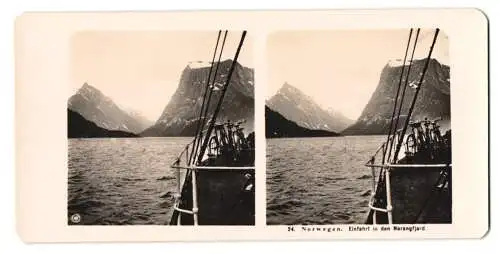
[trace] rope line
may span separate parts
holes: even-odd
[[[228,30],[225,31],[223,40],[214,72],[212,72],[215,62],[215,58],[217,54],[220,40],[221,30],[219,30],[217,41],[209,72],[204,94],[201,108],[194,139],[190,144],[192,153],[188,156],[189,150],[189,145],[182,151],[180,155],[171,167],[177,168],[178,188],[179,193],[176,196],[176,200],[174,206],[174,212],[177,217],[177,225],[181,225],[181,214],[191,214],[193,217],[193,224],[198,226],[198,202],[196,181],[198,169],[219,169],[219,167],[192,167],[193,164],[200,164],[206,149],[218,115],[222,105],[224,97],[231,80],[232,73],[233,73],[247,32],[243,31],[240,41],[228,73],[227,79],[223,86],[222,91],[214,112],[209,123],[208,129],[204,132],[204,127],[206,123],[208,111],[209,110],[218,70],[220,65],[222,55],[227,36]],[[182,187],[191,181],[192,200],[191,211],[188,206],[186,209],[180,207],[182,194],[186,190],[180,186],[180,171],[181,167],[187,169]],[[188,161],[188,166],[184,167],[180,166],[180,158],[184,152]],[[226,170],[232,168],[241,169],[245,167],[222,167]],[[205,134],[204,140],[199,151],[200,142],[203,138]],[[254,170],[256,169],[253,167],[247,169]],[[212,77],[212,85],[210,82]]]
[[[398,112],[396,116],[396,120],[395,127],[394,132],[395,130],[394,137],[390,144],[390,148],[388,156],[387,155],[388,161],[391,156],[393,144],[396,137],[396,133],[397,127],[398,127],[404,100],[405,96],[405,94],[410,76],[412,64],[413,63],[414,55],[420,32],[420,28],[418,28],[417,31],[415,41],[413,47],[409,65],[406,77],[405,84],[403,87],[402,96],[400,103]],[[397,158],[397,152],[395,155],[395,161]],[[404,138],[405,133],[401,133],[401,134]]]
[[[393,146],[396,138],[398,138],[393,160],[395,164],[404,139],[409,123],[409,121],[413,112],[417,98],[426,74],[431,58],[434,47],[440,30],[436,29],[431,46],[414,95],[413,96],[409,110],[402,129],[400,132],[397,130],[405,97],[406,90],[409,80],[416,46],[419,41],[420,28],[418,28],[415,38],[411,55],[410,61],[406,75],[406,79],[400,96],[401,86],[402,86],[405,69],[406,61],[413,31],[413,28],[410,31],[404,58],[399,82],[395,100],[390,124],[386,142],[382,144],[382,165],[384,165],[387,157],[387,163],[390,160]],[[384,185],[390,185],[389,173],[388,168],[382,167],[379,172],[378,181],[375,190],[375,196]],[[390,206],[390,192],[389,188],[386,188],[386,195],[385,199],[389,208]],[[374,156],[380,151],[380,147],[367,165],[373,168],[374,164]],[[387,212],[387,214],[389,223],[391,223],[391,215],[388,207]],[[438,182],[442,180],[443,174],[438,178]],[[416,221],[420,216],[422,212],[421,210],[417,216]],[[428,201],[427,199],[422,210],[423,210]],[[374,212],[376,215],[376,209],[371,208]],[[398,100],[400,98],[398,108]],[[386,175],[382,173],[386,171]],[[373,200],[374,204],[377,200]]]
[[[392,135],[392,131],[394,122],[394,118],[396,110],[398,100],[402,82],[403,77],[405,69],[408,52],[412,36],[413,31],[413,27],[409,32],[408,41],[406,47],[401,73],[397,90],[395,98],[393,110],[391,118],[390,126],[389,131],[387,137],[386,146],[383,151],[382,164],[384,164],[386,155],[387,147],[389,143],[390,136]],[[396,127],[394,128],[397,128],[397,123],[396,121]],[[403,96],[401,100],[405,99],[404,98]]]
[[[221,59],[224,48],[226,41],[228,31],[226,30],[224,34],[222,45],[219,54],[216,67],[215,70],[212,81],[212,86],[214,86],[220,64]],[[199,120],[203,122],[202,123],[201,126],[204,127],[205,126],[209,108],[210,108],[210,103],[212,96],[214,87],[211,87],[208,96],[208,103],[206,108],[201,117],[203,117]],[[195,155],[198,151],[199,147],[201,143],[201,139],[203,138],[203,132],[201,132],[197,135],[199,135],[198,141],[197,141],[195,149]],[[208,82],[207,87],[210,86],[210,82],[209,84]]]
[[[409,110],[405,122],[403,129],[402,134],[399,138],[394,156],[394,160],[397,160],[397,155],[398,155],[402,145],[403,139],[407,129],[409,122],[411,116],[418,96],[418,94],[422,86],[423,81],[430,62],[432,53],[436,42],[437,37],[439,33],[440,29],[438,28],[435,33],[434,36],[432,44],[430,48],[424,68],[416,90]]]
[[[222,30],[219,30],[216,44],[212,59],[212,63],[211,64],[207,81],[207,85],[205,88],[202,104],[199,117],[201,118],[202,117],[203,109],[205,105],[208,88],[213,67],[220,39],[221,31]],[[200,121],[198,121],[194,140],[193,142],[195,143],[199,132],[201,127]],[[190,158],[189,159],[188,163],[190,164],[192,160],[192,155],[193,157],[195,147],[193,145]]]
[[[211,135],[212,130],[213,130],[216,118],[221,108],[222,102],[223,104],[224,97],[228,87],[237,62],[238,57],[240,53],[247,31],[243,31],[242,35],[230,69],[228,73],[228,76],[223,90],[220,97],[216,108],[213,115],[212,116],[208,130],[199,153],[197,163],[201,163],[202,158],[203,160],[203,155],[205,151],[208,144],[209,139]]]

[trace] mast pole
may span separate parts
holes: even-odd
[[[440,29],[438,27],[434,35],[433,41],[428,54],[426,63],[422,72],[421,78],[420,79],[408,113],[404,126],[398,141],[394,156],[394,162],[396,162],[398,157],[399,152],[404,138],[404,134],[405,134],[412,114],[418,95],[419,92],[422,86],[423,81],[427,70],[431,59],[432,52],[434,48]]]
[[[385,162],[385,159],[388,151],[387,151],[389,143],[390,137],[392,134],[393,127],[394,123],[394,118],[397,106],[399,95],[401,88],[402,81],[404,74],[406,61],[410,44],[412,36],[413,30],[413,28],[411,28],[409,34],[404,57],[398,86],[395,99],[394,104],[393,110],[391,118],[390,126],[385,145],[385,148],[383,149],[382,164],[386,163]],[[394,129],[398,129],[397,128],[398,123],[396,121],[396,127],[395,125]],[[403,97],[400,99],[402,100],[405,98]]]
[[[396,115],[396,120],[394,130],[394,136],[392,140],[391,139],[388,153],[389,152],[387,156],[387,160],[390,160],[391,155],[394,142],[396,138],[397,126],[398,128],[401,113],[404,101],[406,89],[407,89],[408,83],[410,76],[415,51],[419,36],[420,32],[420,28],[418,28],[417,31],[414,44],[413,47],[409,65],[406,77],[405,84],[404,84],[399,107],[398,112]]]
[[[212,59],[212,61],[207,80],[207,82],[204,93],[202,104],[200,111],[199,120],[197,124],[196,132],[195,133],[195,137],[193,141],[191,152],[191,156],[189,158],[188,165],[190,165],[193,158],[196,141],[199,132],[202,132],[203,127],[201,124],[201,118],[203,114],[203,110],[205,106],[205,103],[211,75],[217,51],[220,38],[222,30],[219,30],[216,44],[214,52]]]
[[[228,87],[237,62],[238,57],[244,41],[247,31],[243,31],[241,38],[230,69],[228,73],[228,76],[223,90],[214,113],[211,118],[210,123],[199,153],[197,163],[199,164],[203,158],[203,155],[206,149],[212,131],[214,127],[217,116],[221,108],[222,103],[224,99],[224,96],[226,92]]]
[[[197,153],[201,142],[201,140],[203,137],[203,127],[205,126],[206,122],[207,114],[210,107],[210,103],[213,92],[214,87],[211,87],[208,96],[207,101],[207,105],[205,108],[200,120],[201,122],[201,128],[199,134],[198,132],[198,137],[196,143],[196,144],[193,155]],[[218,71],[220,64],[221,58],[224,48],[228,32],[227,29],[224,33],[224,35],[220,52],[218,58],[217,63],[212,80],[212,86],[214,85],[216,80]]]

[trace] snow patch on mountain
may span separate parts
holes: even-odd
[[[210,63],[192,62],[185,68],[181,74],[179,85],[154,125],[144,131],[141,135],[146,136],[177,136],[192,135],[196,130],[196,125],[203,99],[204,92],[207,86],[206,81],[208,79],[210,68]],[[220,111],[218,120],[225,120],[229,119],[235,121],[245,119],[253,126],[254,104],[254,88],[253,84],[254,74],[253,69],[247,68],[235,62],[235,68],[231,78],[231,83],[228,85],[222,106]],[[230,60],[226,60],[220,62],[213,86],[209,87],[213,92],[209,106],[209,114],[215,109],[222,90],[226,85],[228,71],[233,62]],[[211,74],[210,83],[215,79]]]

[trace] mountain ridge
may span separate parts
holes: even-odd
[[[179,84],[176,90],[169,101],[164,108],[160,116],[153,125],[142,132],[141,136],[194,136],[203,100],[203,95],[206,88],[210,67],[191,68],[188,64],[181,73]],[[246,120],[246,131],[253,132],[254,112],[254,69],[243,66],[236,61],[234,71],[218,116],[219,121],[232,120],[230,121]],[[207,117],[211,117],[216,107],[217,102],[222,94],[222,90],[227,79],[228,72],[233,60],[220,61],[219,67],[215,81],[212,87],[213,94],[209,106]],[[210,82],[214,79],[212,75]]]
[[[130,114],[121,108],[109,97],[108,97],[98,89],[85,82],[78,90],[77,92],[68,99],[68,108],[75,112],[79,113],[81,115],[86,119],[94,123],[99,127],[110,130],[118,130],[135,133],[138,133],[147,127],[147,123],[144,123],[130,115]]]
[[[405,72],[402,84],[406,84],[407,65],[397,65],[389,62],[382,68],[379,83],[356,122],[347,128],[341,133],[344,135],[373,135],[386,134],[389,127],[393,110],[395,97],[402,69],[405,66]],[[412,115],[412,121],[427,118],[442,118],[445,120],[450,120],[450,70],[449,66],[439,63],[436,59],[431,59],[420,92],[416,101],[415,108]],[[426,59],[413,60],[409,78],[398,128],[401,128],[416,90]]]
[[[318,129],[336,132],[340,132],[353,122],[353,121],[342,115],[340,115],[335,111],[325,109],[310,96],[306,94],[299,89],[285,82],[275,95],[266,101],[266,104],[273,110],[290,120],[305,128],[312,129]]]
[[[108,130],[100,127],[94,123],[86,119],[78,113],[67,108],[67,138],[90,138],[119,137],[138,137],[138,135],[131,133],[122,131],[112,130]]]
[[[337,133],[324,130],[313,130],[302,127],[294,122],[287,119],[279,113],[270,109],[266,104],[265,109],[265,134],[266,138],[293,138],[302,137],[328,137],[339,136],[339,134]]]

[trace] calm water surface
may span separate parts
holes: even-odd
[[[267,139],[267,224],[333,224],[364,223],[371,186],[371,172],[368,168],[363,166],[385,139],[385,136],[348,136],[346,137]]]
[[[100,225],[111,224],[115,225],[128,224],[154,224],[159,225],[168,224],[172,211],[173,199],[172,195],[176,188],[175,173],[169,166],[192,138],[104,138],[100,139],[70,139],[68,159],[69,168],[68,189],[68,218],[72,215],[78,213],[81,218],[80,224]]]

